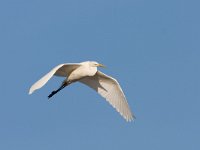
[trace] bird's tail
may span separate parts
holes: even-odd
[[[50,98],[58,92],[64,88],[69,84],[65,82],[63,82],[61,86],[56,90],[52,91],[50,95],[49,93],[48,100]]]

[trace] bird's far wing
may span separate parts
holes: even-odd
[[[80,66],[79,64],[61,64],[59,65],[54,68],[48,73],[35,83],[32,85],[29,91],[29,94],[31,94],[36,90],[44,86],[53,75],[60,76],[62,76],[67,77],[72,71]]]
[[[135,118],[130,109],[125,96],[117,80],[107,75],[106,75],[99,71],[97,71],[96,75],[91,77],[87,77],[80,80],[79,81],[90,87],[95,90],[111,104],[126,120],[126,121],[130,121],[134,119],[132,118]]]
[[[72,63],[74,64],[70,63],[66,63],[68,64],[62,64],[64,65],[59,68],[58,69],[55,73],[54,75],[57,76],[68,77],[72,71],[76,69],[80,66],[81,66],[81,65],[77,63]]]

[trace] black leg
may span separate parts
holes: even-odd
[[[51,92],[52,93],[48,96],[48,100],[50,98],[58,92],[63,89],[66,85],[62,85],[59,89]]]
[[[52,91],[52,93],[47,97],[50,98],[58,92],[57,89],[56,91]]]

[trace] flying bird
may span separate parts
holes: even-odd
[[[65,77],[65,79],[57,90],[52,91],[49,95],[48,98],[50,98],[58,92],[67,86],[77,81],[86,85],[93,89],[108,101],[121,115],[126,121],[131,121],[135,118],[129,107],[128,103],[124,94],[117,80],[97,70],[97,67],[105,67],[105,66],[94,61],[85,61],[87,62],[75,63],[71,63],[61,64],[52,69],[52,70],[35,83],[32,85],[29,91],[29,94],[32,94],[35,90],[39,89],[45,85],[53,76],[56,76]]]

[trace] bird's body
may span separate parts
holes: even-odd
[[[131,112],[124,94],[117,80],[109,76],[108,76],[97,70],[97,67],[103,67],[103,65],[93,61],[86,61],[86,62],[71,64],[61,64],[52,69],[52,70],[39,80],[30,88],[29,93],[30,94],[31,94],[36,90],[44,86],[53,75],[57,76],[66,77],[59,89],[56,90],[51,93],[48,97],[50,98],[55,94],[67,86],[74,82],[78,81],[90,87],[96,91],[110,103],[127,121],[132,121],[134,116],[133,116]]]
[[[67,79],[67,80],[72,81],[77,81],[81,79],[82,78],[89,76],[94,76],[96,74],[97,70],[97,66],[93,65],[92,65],[88,62],[83,62],[79,67],[71,72]]]

